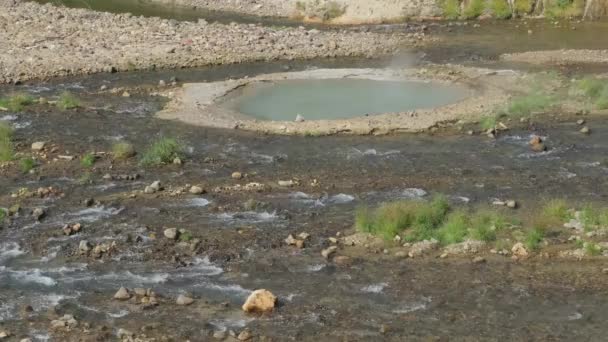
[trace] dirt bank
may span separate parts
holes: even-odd
[[[153,18],[134,17],[128,14],[120,15],[36,4],[18,0],[0,0],[0,38],[3,48],[0,52],[0,84],[36,78],[105,72],[167,68],[194,67],[215,64],[223,64],[282,59],[290,60],[323,57],[352,56],[375,56],[393,52],[401,45],[420,41],[418,37],[392,34],[388,35],[331,31],[322,31],[291,28],[274,28],[251,25],[231,25],[183,22]]]

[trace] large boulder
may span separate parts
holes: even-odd
[[[268,312],[273,310],[276,304],[277,298],[269,291],[264,289],[260,289],[252,292],[242,307],[245,312]]]

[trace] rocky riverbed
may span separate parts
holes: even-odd
[[[283,59],[287,60],[345,56],[358,56],[371,57],[392,53],[400,48],[419,44],[423,35],[382,34],[374,33],[335,31],[322,31],[299,28],[262,27],[257,25],[228,25],[209,23],[202,20],[196,23],[150,18],[134,17],[128,14],[99,13],[83,9],[72,9],[17,0],[1,0],[0,5],[4,10],[0,13],[0,41],[4,42],[0,56],[0,82],[7,83],[57,76],[133,70],[148,70],[164,68],[177,68]]]

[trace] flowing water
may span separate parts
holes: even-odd
[[[496,139],[451,133],[370,137],[297,137],[267,136],[238,131],[201,128],[154,118],[154,113],[163,107],[164,99],[135,93],[129,98],[95,92],[102,85],[113,87],[154,84],[175,75],[182,81],[218,80],[291,69],[298,70],[315,67],[384,66],[389,61],[345,60],[263,63],[192,70],[100,75],[56,80],[0,89],[3,94],[20,91],[54,100],[61,91],[71,90],[87,105],[85,109],[63,112],[48,106],[35,106],[19,113],[0,112],[0,119],[15,128],[15,142],[22,149],[33,141],[46,141],[57,146],[61,154],[78,155],[93,151],[109,151],[116,141],[128,140],[141,152],[157,137],[177,137],[186,148],[185,165],[143,168],[136,161],[116,162],[102,157],[91,170],[75,162],[59,161],[45,165],[35,174],[12,173],[0,178],[0,208],[22,203],[21,214],[0,226],[0,328],[35,341],[60,341],[80,339],[115,340],[119,327],[154,336],[170,335],[175,340],[207,341],[213,331],[251,329],[255,334],[276,340],[367,341],[439,340],[447,335],[456,340],[605,340],[605,313],[608,309],[605,263],[537,259],[519,264],[500,256],[476,265],[465,259],[398,259],[378,253],[355,258],[352,267],[339,267],[320,256],[320,250],[328,246],[327,237],[351,231],[356,207],[400,199],[422,199],[444,192],[456,206],[487,205],[496,199],[517,198],[523,212],[534,214],[543,198],[563,197],[573,201],[606,201],[608,181],[608,142],[604,136],[608,122],[603,118],[587,119],[595,134],[581,135],[573,120],[556,120],[504,132]],[[271,316],[246,315],[239,309],[250,290],[268,287],[279,297],[280,306]],[[159,307],[111,300],[119,286],[151,288],[162,297]],[[169,190],[188,184],[202,184],[209,191],[205,195],[130,195],[159,179]],[[73,335],[58,335],[49,328],[50,319],[67,313],[92,326]],[[165,227],[185,228],[202,241],[197,254],[186,244],[173,243],[162,238]],[[116,250],[100,259],[78,255],[81,239],[94,244],[115,242]],[[218,186],[231,186],[251,182],[272,184],[272,192],[211,191]],[[283,238],[305,231],[313,235],[305,250],[284,246]],[[64,195],[24,198],[10,193],[52,186]],[[545,153],[531,153],[527,143],[532,134],[542,135],[550,149]],[[426,50],[429,59],[446,60],[455,56],[448,47]],[[197,300],[191,307],[176,306],[173,299],[180,293],[191,293]],[[370,112],[362,95],[347,102],[353,111]],[[82,222],[83,231],[71,236],[63,235],[62,226]],[[303,90],[296,84],[269,89],[294,95]],[[29,214],[34,207],[44,207],[47,215],[39,223]],[[296,178],[301,184],[290,188],[278,187],[276,182]],[[140,176],[136,180],[105,179],[104,174]],[[488,54],[494,56],[503,39],[494,37]],[[231,179],[232,171],[248,173],[245,180]],[[307,87],[307,91],[324,94],[327,88]],[[561,40],[553,38],[541,44],[560,46]],[[481,37],[459,35],[460,43]],[[83,205],[83,199],[94,199],[92,206]]]

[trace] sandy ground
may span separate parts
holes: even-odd
[[[538,65],[547,64],[593,64],[608,63],[608,50],[551,50],[547,51],[532,51],[520,53],[504,54],[499,57],[504,61],[529,63]]]
[[[283,59],[299,59],[346,56],[376,56],[393,52],[401,46],[420,42],[420,38],[398,34],[382,34],[359,32],[320,31],[301,28],[279,28],[232,24],[232,25],[184,22],[154,18],[134,17],[128,14],[101,13],[83,9],[71,9],[16,0],[0,0],[0,40],[2,47],[0,51],[0,83],[6,83],[47,77],[133,70],[148,70],[158,68],[177,68]]]

